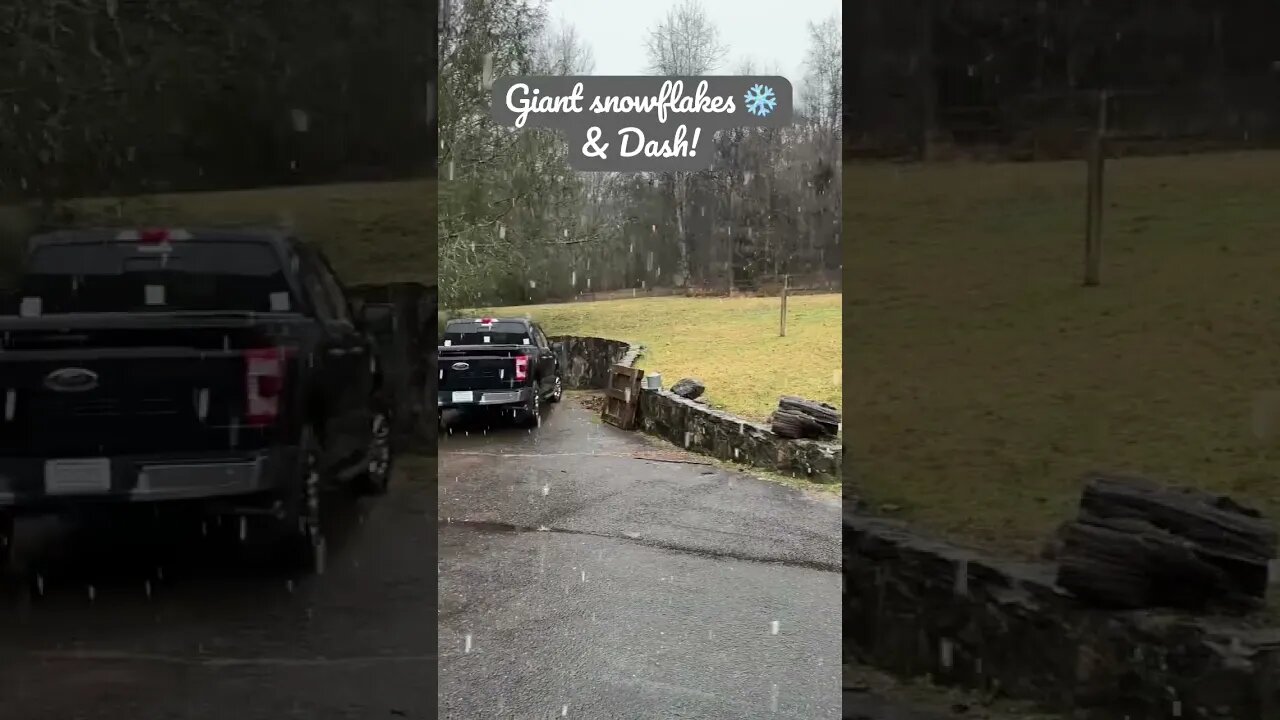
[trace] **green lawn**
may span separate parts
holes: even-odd
[[[1273,433],[1280,428],[1280,404],[1264,397],[1280,387],[1280,152],[1115,160],[1108,167],[1102,287],[1081,288],[1085,168],[1080,162],[1026,164],[858,165],[846,168],[844,179],[845,299],[853,330],[846,339],[854,401],[848,410],[861,493],[874,505],[890,505],[916,523],[1007,551],[1033,553],[1055,524],[1073,514],[1081,473],[1090,469],[1128,470],[1232,494],[1280,519],[1280,453]],[[1262,424],[1254,420],[1255,402],[1262,410]]]
[[[434,283],[437,267],[436,242],[436,191],[434,180],[341,184],[146,196],[123,201],[123,214],[117,215],[114,200],[85,200],[73,204],[77,225],[185,225],[275,224],[284,219],[294,224],[302,238],[321,245],[346,283],[409,281]]]
[[[662,374],[666,387],[682,377],[693,376],[706,383],[708,403],[747,418],[763,419],[775,408],[780,394],[793,394],[841,407],[841,318],[840,295],[791,296],[788,301],[787,337],[778,337],[779,298],[700,298],[666,297],[499,308],[491,311],[496,314],[533,316],[551,334],[594,336],[637,342],[647,347],[639,366]]]

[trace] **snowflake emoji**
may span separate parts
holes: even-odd
[[[756,83],[744,96],[746,111],[760,117],[764,117],[770,114],[775,108],[777,103],[775,93],[771,87]]]

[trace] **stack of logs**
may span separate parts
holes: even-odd
[[[1095,473],[1087,478],[1077,518],[1060,529],[1057,584],[1090,604],[1114,608],[1166,607],[1200,611],[1246,612],[1258,609],[1264,603],[1270,566],[1277,552],[1277,531],[1256,511],[1227,498],[1189,489],[1170,488],[1142,478]]]
[[[782,396],[779,400],[779,406],[770,417],[771,430],[778,436],[788,438],[834,438],[838,435],[841,419],[839,410],[828,404],[806,400],[793,396]]]

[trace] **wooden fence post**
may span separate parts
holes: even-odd
[[[1097,126],[1089,148],[1087,163],[1087,207],[1085,249],[1084,286],[1098,286],[1100,282],[1100,271],[1102,247],[1103,193],[1103,182],[1105,174],[1106,137],[1108,95],[1105,90],[1099,93]]]
[[[787,306],[787,299],[789,280],[789,275],[784,275],[784,282],[781,291],[780,322],[780,337],[786,337]]]

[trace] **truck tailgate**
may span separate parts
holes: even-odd
[[[528,379],[517,381],[515,371],[515,356],[528,354],[519,348],[487,348],[481,347],[448,349],[441,347],[438,356],[438,386],[440,391],[465,390],[506,390],[530,384]]]
[[[38,329],[4,330],[0,356],[0,456],[76,457],[155,453],[199,453],[218,450],[248,450],[265,445],[268,429],[250,428],[242,421],[247,406],[245,348],[260,347],[268,341],[260,328],[242,324],[238,327],[153,327],[76,329],[54,332]]]

